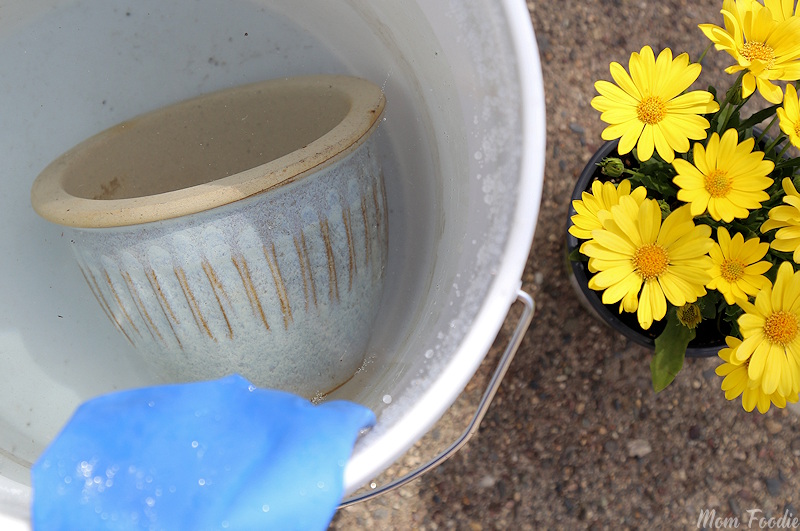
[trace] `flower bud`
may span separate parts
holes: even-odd
[[[676,309],[677,311],[677,317],[682,324],[690,329],[694,329],[702,320],[701,312],[699,306],[693,303],[688,303]]]
[[[620,158],[611,157],[603,160],[600,164],[601,170],[603,174],[613,178],[617,178],[623,175],[625,168],[623,163]]]

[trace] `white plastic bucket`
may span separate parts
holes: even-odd
[[[384,469],[421,437],[454,401],[483,359],[516,296],[538,214],[544,163],[544,101],[538,56],[526,7],[522,0],[328,0],[302,3],[295,0],[142,0],[133,4],[104,0],[4,1],[0,23],[0,100],[3,110],[0,132],[0,168],[4,185],[0,200],[3,299],[0,303],[0,528],[27,527],[29,467],[79,403],[102,392],[150,384],[126,340],[111,327],[84,282],[59,228],[36,217],[28,201],[31,182],[50,161],[88,136],[137,114],[202,93],[264,79],[301,74],[344,73],[367,78],[383,87],[387,98],[385,120],[379,130],[389,207],[390,245],[384,297],[363,370],[330,397],[354,400],[375,410],[379,419],[377,426],[359,440],[345,472],[346,491],[354,491]]]

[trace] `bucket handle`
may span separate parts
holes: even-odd
[[[339,509],[351,506],[371,499],[400,487],[414,480],[437,467],[461,449],[478,430],[481,422],[513,359],[532,320],[534,312],[534,302],[532,297],[526,292],[519,289],[516,295],[516,301],[521,302],[524,308],[512,336],[478,405],[476,412],[469,424],[459,438],[446,449],[431,460],[403,476],[387,484],[363,494],[345,499],[339,505]]]

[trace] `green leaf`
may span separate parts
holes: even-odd
[[[655,341],[655,353],[651,361],[651,374],[654,391],[658,393],[667,387],[674,379],[682,368],[688,343],[695,337],[695,331],[681,324],[677,317],[676,308],[671,308],[668,314],[668,320],[664,330]]]
[[[718,291],[712,290],[707,293],[707,295],[702,297],[697,300],[697,304],[700,308],[702,319],[712,319],[716,318],[717,313],[716,309],[719,302],[722,298]]]
[[[776,104],[754,113],[746,120],[740,124],[738,128],[741,134],[748,129],[753,127],[759,124],[765,120],[775,115],[776,109],[782,105],[780,104]],[[742,136],[740,133],[740,139]]]
[[[579,261],[588,262],[588,257],[587,257],[580,252],[579,248],[575,248],[569,255],[568,258],[569,261]]]

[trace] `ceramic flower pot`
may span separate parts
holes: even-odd
[[[574,292],[584,307],[601,322],[609,326],[633,342],[651,349],[655,348],[655,340],[663,330],[667,320],[656,321],[647,331],[640,328],[635,313],[619,313],[619,303],[608,305],[602,303],[602,292],[590,289],[587,284],[592,275],[586,261],[571,261],[568,256],[579,249],[583,241],[566,232],[566,263],[567,273]],[[591,189],[591,183],[596,177],[607,181],[607,176],[602,175],[597,164],[607,157],[617,155],[616,148],[619,141],[610,141],[603,144],[588,162],[579,177],[572,194],[567,218],[566,231],[572,225],[571,218],[577,213],[572,206],[572,201],[581,199],[582,193]],[[704,321],[696,328],[696,338],[690,342],[686,352],[686,357],[707,357],[716,356],[719,350],[725,346],[724,335],[717,327],[717,323],[712,321]]]
[[[217,378],[237,371],[259,386],[278,388],[306,396],[330,391],[348,380],[362,363],[381,294],[387,254],[387,211],[383,180],[374,134],[385,103],[380,88],[364,80],[342,76],[315,76],[266,81],[197,97],[127,121],[86,140],[47,166],[32,187],[32,205],[42,217],[67,227],[79,267],[105,315],[166,382]]]

